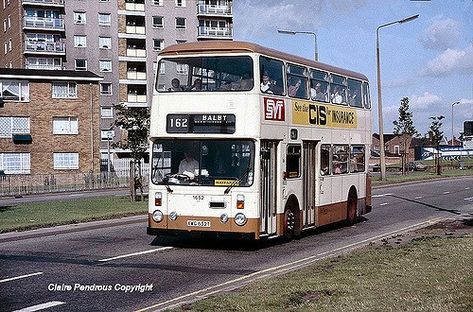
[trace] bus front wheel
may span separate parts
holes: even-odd
[[[295,215],[292,209],[288,208],[285,210],[284,217],[284,236],[287,240],[291,240],[294,236],[295,230]]]

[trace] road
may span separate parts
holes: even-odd
[[[151,311],[198,299],[222,290],[229,290],[261,278],[285,272],[335,254],[346,252],[375,240],[433,222],[442,218],[451,218],[473,213],[473,177],[434,181],[378,188],[373,191],[374,210],[352,227],[334,227],[306,235],[302,238],[288,243],[271,242],[249,247],[245,243],[225,242],[203,242],[174,239],[156,239],[145,234],[146,224],[145,219],[138,219],[132,223],[80,231],[43,235],[39,231],[37,237],[10,238],[0,235],[0,311],[11,311],[33,306],[30,310],[59,311],[127,311],[138,310]]]

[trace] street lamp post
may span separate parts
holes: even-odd
[[[451,108],[452,106],[451,111],[451,119],[452,117],[451,123],[452,123],[451,127],[452,133],[451,131],[452,137],[451,146],[455,145],[454,144],[454,116],[453,114],[454,110],[453,112],[454,105],[461,104],[459,103],[461,102],[457,101],[453,103],[452,102]]]
[[[381,180],[386,180],[386,170],[385,156],[384,137],[383,120],[382,109],[381,83],[381,70],[380,59],[379,36],[379,29],[396,24],[406,23],[415,19],[420,16],[417,14],[400,20],[384,24],[377,27],[376,34],[376,46],[377,68],[377,82],[378,104],[378,115],[380,150],[380,160]]]
[[[283,30],[279,30],[278,28],[278,33],[294,35],[299,34],[309,34],[314,36],[314,60],[317,61],[318,61],[318,53],[317,40],[317,36],[315,32],[307,31],[299,31]]]

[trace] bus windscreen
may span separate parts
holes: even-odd
[[[216,92],[239,91],[248,91],[253,89],[254,83],[253,62],[250,56],[213,56],[211,57],[191,57],[162,59],[159,63],[158,76],[156,84],[156,88],[158,92]]]

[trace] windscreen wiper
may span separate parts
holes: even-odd
[[[250,171],[250,166],[248,166],[240,177],[225,189],[224,194],[225,195],[227,195],[233,187],[234,187],[240,184],[242,180],[246,178],[251,170]]]

